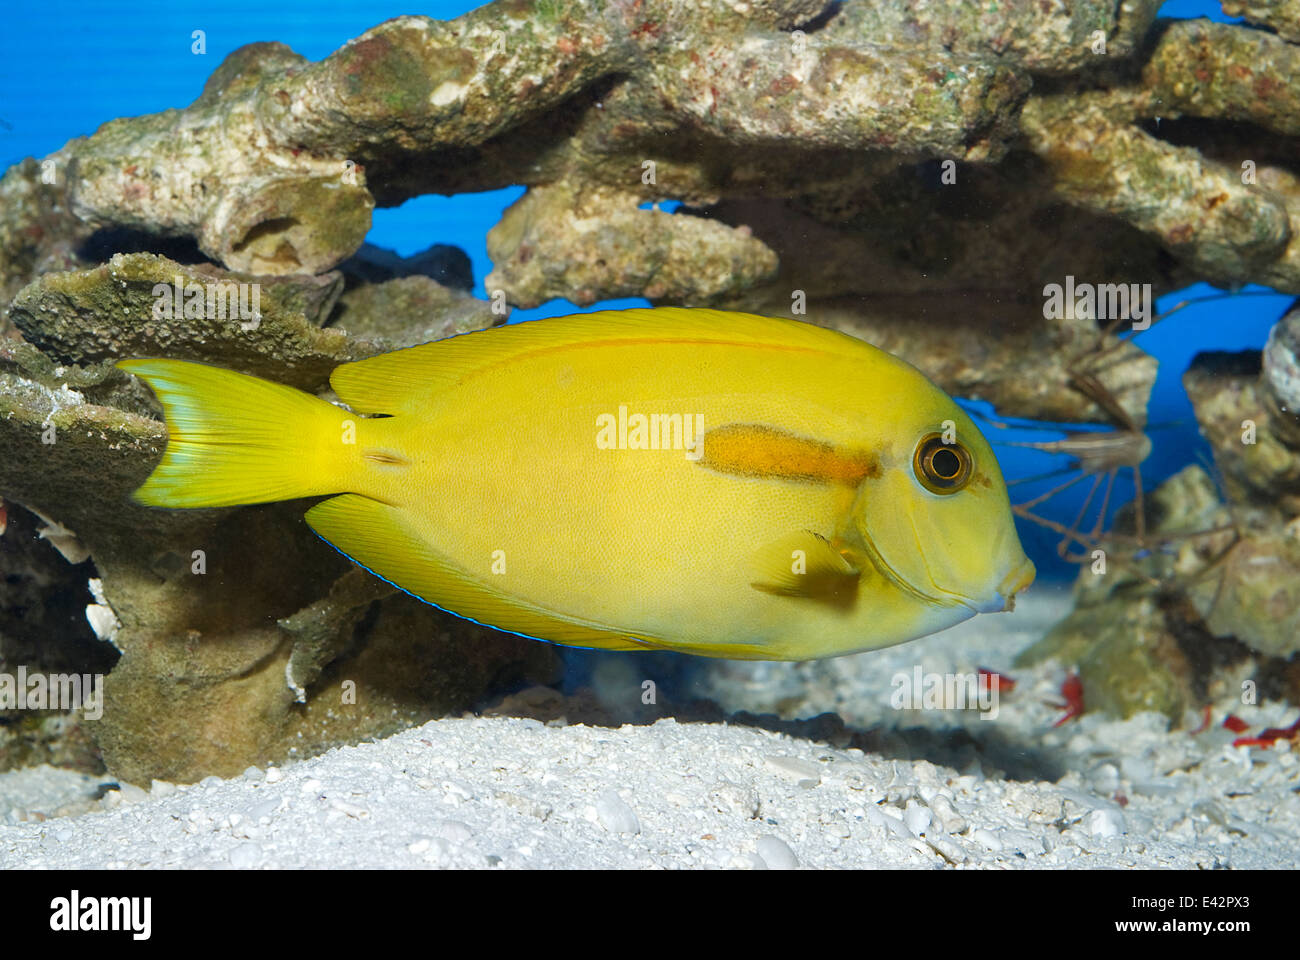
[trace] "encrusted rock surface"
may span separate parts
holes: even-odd
[[[6,340],[0,350],[0,484],[5,498],[57,523],[79,552],[40,561],[60,574],[46,585],[44,604],[81,606],[76,629],[45,625],[20,610],[37,586],[5,590],[0,614],[41,633],[40,656],[29,656],[32,639],[12,626],[0,626],[5,661],[55,671],[63,660],[79,658],[84,671],[107,672],[103,718],[64,714],[62,732],[27,727],[5,733],[4,746],[32,761],[52,760],[94,769],[102,761],[114,777],[146,785],[154,776],[183,782],[241,770],[250,763],[309,754],[334,744],[378,736],[469,705],[500,682],[552,679],[555,654],[543,645],[469,625],[392,590],[356,570],[306,528],[301,502],[238,510],[164,511],[140,506],[128,499],[162,453],[167,434],[148,391],[111,365],[122,356],[163,355],[215,363],[319,391],[337,364],[422,340],[482,328],[502,319],[485,303],[419,274],[356,287],[344,314],[365,339],[323,324],[341,297],[343,276],[255,277],[140,253],[116,256],[100,267],[42,275],[15,299],[12,316],[26,340]],[[209,314],[206,292],[219,283],[260,286],[260,310],[250,319]],[[6,559],[33,553],[37,528],[18,521],[3,533]],[[106,613],[100,638],[86,619],[86,581],[91,575],[102,584]],[[194,314],[182,307],[196,293]]]

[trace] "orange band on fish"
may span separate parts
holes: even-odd
[[[707,431],[704,440],[704,451],[699,465],[721,472],[757,478],[769,478],[856,487],[866,478],[879,475],[879,458],[870,454],[843,454],[832,445],[760,424],[729,424]]]

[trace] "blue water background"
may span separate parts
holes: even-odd
[[[316,61],[368,28],[392,16],[414,13],[447,20],[478,5],[466,0],[390,6],[372,2],[231,2],[207,4],[175,0],[140,0],[132,5],[53,0],[8,5],[0,30],[0,160],[7,166],[27,156],[44,156],[73,137],[90,134],[106,120],[185,106],[199,94],[208,76],[231,50],[253,41],[278,40]],[[1259,348],[1291,297],[1239,297],[1191,308],[1141,336],[1139,344],[1160,359],[1161,373],[1151,406],[1150,422],[1166,425],[1151,432],[1155,450],[1144,468],[1148,487],[1193,460],[1209,460],[1179,380],[1192,357],[1201,350]],[[376,210],[369,241],[408,256],[436,242],[456,244],[470,255],[479,292],[491,265],[486,252],[486,232],[523,190],[517,187],[477,194],[415,197],[398,208]],[[1057,459],[1037,452],[1003,448],[1000,454],[1008,477],[1031,476],[1060,465]],[[1030,526],[1022,528],[1027,547],[1046,573],[1064,577],[1072,569],[1052,561],[1053,536]],[[1176,0],[1162,7],[1163,15],[1230,21],[1215,2]],[[565,314],[578,309],[566,301],[554,301],[536,309],[514,312],[516,321]],[[1047,514],[1068,523],[1079,501],[1062,498]],[[1204,284],[1165,298],[1156,306],[1163,310],[1188,296],[1215,292]],[[195,30],[205,31],[206,54],[192,53]],[[587,309],[644,305],[640,299],[606,302]],[[1120,486],[1116,503],[1128,498],[1132,489]],[[1041,487],[1016,490],[1018,499]]]

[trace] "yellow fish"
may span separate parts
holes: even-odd
[[[723,311],[664,308],[594,313],[508,325],[338,366],[330,383],[347,409],[295,389],[203,364],[171,360],[131,360],[118,365],[148,382],[163,404],[170,433],[164,459],[134,497],[145,505],[209,508],[332,494],[305,514],[313,530],[353,561],[426,602],[485,625],[562,644],[614,650],[664,649],[725,658],[805,660],[887,646],[938,631],[979,613],[1007,609],[1035,575],[1015,532],[1004,482],[991,448],[965,412],[912,366],[857,339],[812,324]]]

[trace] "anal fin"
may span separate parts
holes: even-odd
[[[355,494],[346,494],[321,502],[308,511],[305,519],[320,536],[359,565],[410,594],[448,612],[494,628],[560,644],[610,650],[662,649],[666,644],[656,638],[631,636],[596,624],[577,622],[503,594],[482,584],[435,551],[411,529],[400,508]]]

